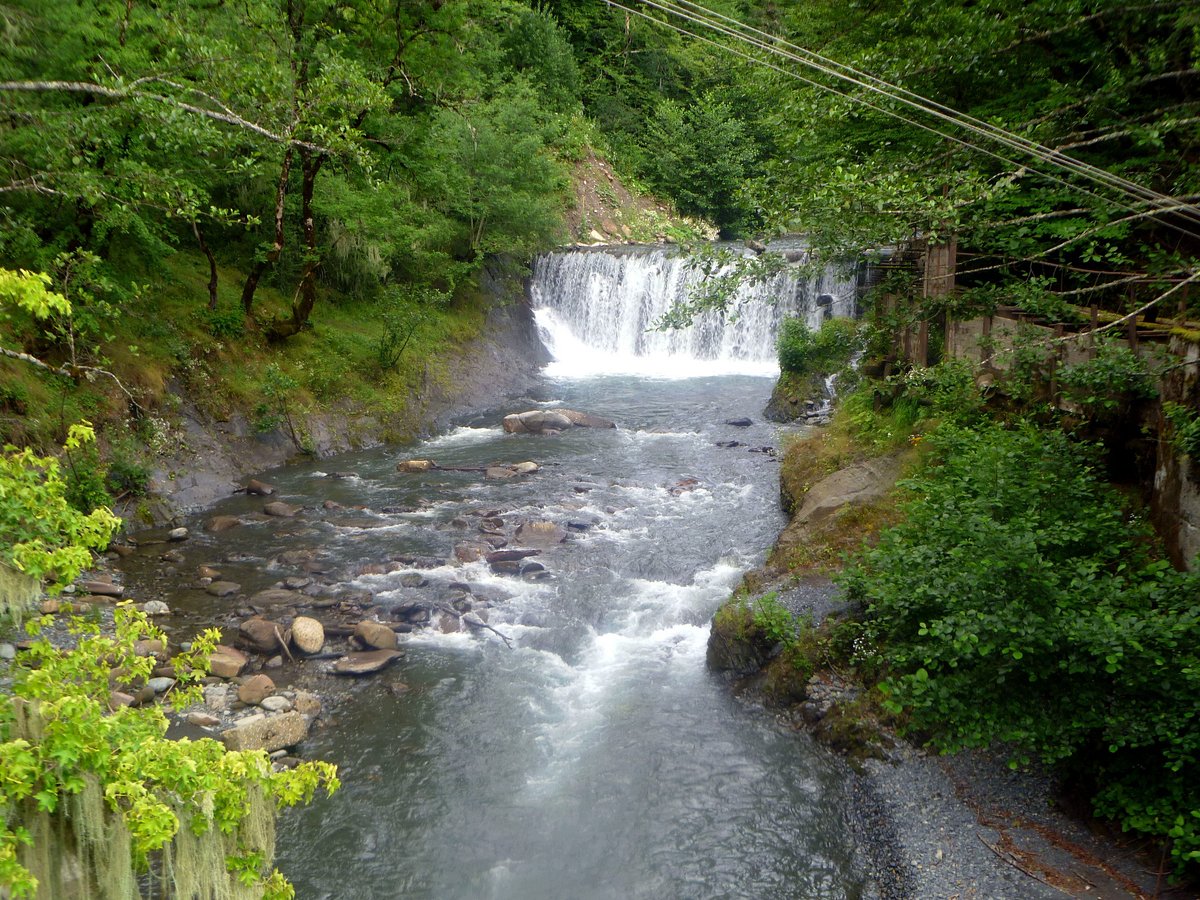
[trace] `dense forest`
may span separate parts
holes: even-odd
[[[1194,581],[1167,564],[1136,502],[1112,492],[1096,473],[1121,475],[1131,496],[1147,475],[1137,455],[1161,437],[1185,457],[1200,454],[1200,413],[1169,398],[1145,412],[1178,359],[1136,354],[1139,338],[1177,348],[1197,343],[1200,267],[1200,11],[1194,3],[1043,0],[935,4],[896,0],[602,2],[598,0],[12,0],[0,3],[0,442],[34,449],[6,450],[0,491],[1,561],[60,583],[75,575],[116,524],[92,509],[145,491],[152,458],[173,442],[181,395],[211,419],[241,411],[265,432],[286,424],[298,450],[311,450],[300,421],[307,410],[403,406],[443,358],[481,333],[484,277],[519,279],[536,253],[583,239],[691,242],[706,233],[757,243],[782,232],[806,235],[816,264],[885,263],[862,329],[827,336],[828,343],[865,350],[869,385],[846,404],[865,445],[885,431],[922,446],[928,469],[911,480],[903,522],[850,566],[845,589],[867,612],[838,639],[881,647],[852,663],[882,689],[883,705],[945,750],[1008,741],[1020,759],[1072,765],[1102,814],[1165,845],[1180,873],[1200,859],[1195,779],[1200,742]],[[147,817],[134,828],[136,864],[175,827],[138,784],[219,794],[230,808],[268,795],[293,804],[337,780],[321,767],[279,779],[248,757],[198,785],[188,771],[207,764],[175,750],[121,772],[129,806]],[[948,360],[949,323],[1002,310],[1069,340],[1087,331],[1128,337],[1124,347],[1091,338],[1090,360],[1070,373],[1047,364],[1044,342],[1014,346],[998,389]],[[0,726],[22,777],[0,785],[0,809],[82,792],[95,804],[95,781],[50,772],[76,762],[86,741],[150,740],[157,724],[94,712],[43,770],[9,716]],[[259,846],[225,846],[255,889],[289,895]],[[823,339],[791,329],[781,348],[785,375],[802,373]],[[27,885],[14,848],[30,836],[7,825],[0,833],[0,884]],[[46,672],[95,687],[106,676],[82,655],[55,662],[45,653]],[[676,320],[732,302],[734,280],[715,276]],[[133,647],[147,625],[133,620],[95,651],[137,665]],[[758,278],[782,262],[770,253],[738,261],[736,278]],[[920,263],[936,250],[953,261],[953,291]],[[26,680],[27,700],[67,702],[47,677]],[[1039,692],[1040,713],[1013,702],[1004,679]],[[642,202],[641,216],[622,221],[613,183]],[[589,180],[617,234],[579,201]],[[45,455],[65,445],[66,469]],[[900,334],[920,335],[916,354]]]

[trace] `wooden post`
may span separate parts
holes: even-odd
[[[957,245],[956,238],[951,237],[945,243],[927,246],[924,254],[922,294],[925,299],[932,299],[944,297],[950,294],[954,288],[955,278]],[[929,322],[927,318],[921,318],[913,362],[923,367],[928,365],[929,331]]]
[[[1054,344],[1049,363],[1050,370],[1049,375],[1049,392],[1051,403],[1057,408],[1060,404],[1060,398],[1058,389],[1057,374],[1058,364],[1062,346],[1061,342],[1056,340]],[[1055,339],[1061,339],[1064,333],[1064,325],[1060,323],[1055,325],[1054,332]]]

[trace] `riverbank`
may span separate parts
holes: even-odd
[[[765,566],[746,574],[740,590],[715,616],[708,651],[709,668],[724,672],[738,694],[754,700],[848,759],[856,770],[854,824],[881,898],[1048,898],[1064,896],[1118,898],[1189,898],[1198,896],[1193,889],[1168,887],[1165,861],[1087,814],[1087,802],[1076,799],[1058,778],[1037,766],[1013,770],[1001,750],[938,756],[898,736],[892,719],[834,656],[835,643],[847,640],[834,624],[847,609],[832,581],[840,554],[896,517],[894,487],[897,477],[916,462],[912,452],[855,460],[837,434],[819,434],[783,453],[783,498],[792,514]],[[783,622],[803,622],[796,645],[783,633]]]
[[[446,427],[452,419],[495,406],[505,398],[528,390],[549,358],[537,335],[528,298],[520,282],[484,279],[485,313],[477,336],[451,349],[439,360],[436,378],[427,364],[419,385],[390,409],[361,409],[351,402],[325,403],[312,411],[298,410],[293,418],[264,429],[243,409],[235,409],[218,419],[192,391],[181,388],[174,404],[178,409],[176,437],[162,455],[154,458],[146,498],[132,497],[115,506],[133,529],[161,525],[206,508],[243,485],[247,478],[301,457],[317,458],[427,436]],[[302,435],[303,446],[297,446],[297,435]]]

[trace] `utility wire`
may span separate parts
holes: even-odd
[[[650,3],[663,11],[694,9],[702,20],[730,22],[731,29],[722,28],[723,33],[746,32],[759,37],[753,39],[756,46],[762,46],[764,41],[787,48],[788,57],[826,73],[878,93],[987,137],[1098,182],[1160,205],[1169,205],[1178,210],[1180,201],[1039,143],[915,93],[864,71],[826,57],[689,0],[665,0],[664,4]],[[1200,221],[1200,210],[1185,205],[1186,214]]]
[[[864,73],[788,43],[686,0],[637,0],[642,4],[716,32],[763,51],[798,63],[841,81],[847,82],[1025,154],[1129,197],[1135,197],[1143,207],[1148,204],[1200,224],[1200,212],[1194,206],[1151,190],[964,114]],[[605,0],[610,5],[827,92],[832,93],[1006,163],[1126,210],[1134,210],[1132,205],[1101,196],[1090,190],[1051,174],[1021,164],[1010,158],[847,92],[775,65],[749,54],[613,0]],[[1163,221],[1164,225],[1200,241],[1200,234],[1171,221]],[[721,23],[721,19],[763,36],[768,40],[748,35]],[[781,49],[776,42],[794,48],[797,52]],[[702,12],[693,12],[678,5],[685,4]]]

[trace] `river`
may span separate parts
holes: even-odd
[[[785,300],[732,326],[698,325],[700,337],[646,337],[646,324],[686,286],[670,255],[646,251],[620,254],[557,254],[538,261],[532,292],[546,343],[557,358],[534,393],[414,447],[367,451],[269,473],[284,500],[312,510],[298,520],[261,520],[226,535],[201,536],[190,554],[223,552],[227,574],[251,590],[292,573],[280,558],[370,593],[377,611],[462,597],[462,585],[511,647],[490,631],[444,633],[435,624],[402,637],[407,657],[385,675],[345,686],[326,724],[301,749],[338,765],[344,785],[336,795],[284,814],[277,861],[304,900],[388,898],[845,898],[868,891],[847,815],[851,805],[845,765],[799,733],[741,702],[704,666],[708,621],[745,570],[759,563],[785,521],[778,509],[778,464],[767,451],[781,436],[759,416],[771,389],[773,331],[787,308],[819,319],[821,292],[852,304],[852,284],[783,282],[761,287]],[[478,537],[481,520],[552,521],[569,529],[568,539],[535,557],[545,571],[522,576],[494,574],[484,562],[450,563],[456,543]],[[558,436],[506,435],[498,425],[505,412],[560,407],[581,410],[616,421],[617,429],[574,429]],[[472,472],[397,473],[396,461],[408,457],[428,458],[447,468],[536,459],[543,469],[529,478],[493,483]],[[244,514],[260,501],[241,496],[214,511]],[[226,602],[209,598],[190,610],[201,617]],[[435,560],[412,566],[371,564],[415,557]],[[745,428],[726,423],[742,416],[755,422]]]

